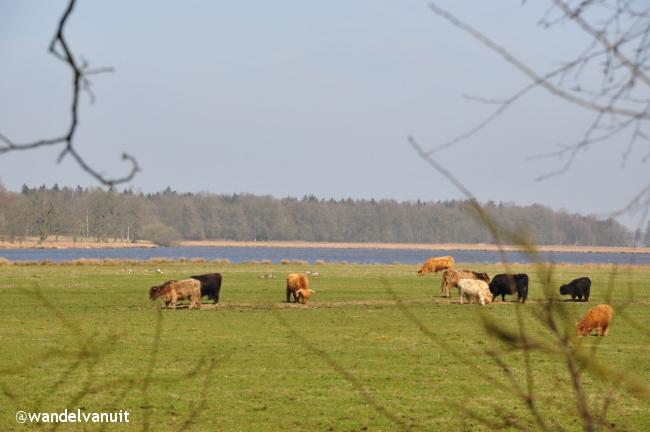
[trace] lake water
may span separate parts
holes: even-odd
[[[306,260],[313,264],[317,260],[332,261],[346,261],[352,263],[380,263],[387,264],[394,263],[419,264],[431,256],[452,255],[458,263],[498,263],[502,261],[499,252],[485,251],[438,251],[391,249],[350,249],[302,248],[238,247],[169,247],[171,248],[87,249],[0,249],[0,256],[13,261],[35,260],[39,261],[47,259],[54,261],[74,260],[80,258],[113,258],[146,260],[153,257],[163,257],[177,259],[182,257],[191,258],[203,258],[210,260],[217,258],[228,259],[234,263],[264,260],[270,260],[274,263],[278,263],[283,259],[298,260]],[[561,262],[578,264],[589,263],[650,264],[650,254],[583,253],[561,252],[548,252],[540,255],[549,262]],[[506,253],[508,262],[528,263],[532,260],[525,254],[514,252]]]

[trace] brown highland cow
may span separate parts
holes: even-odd
[[[176,309],[176,301],[184,299],[190,299],[190,309],[196,308],[200,310],[201,304],[201,282],[195,279],[186,279],[181,281],[173,280],[167,281],[161,285],[152,287],[150,290],[150,299],[154,300],[158,298],[162,298],[166,308],[170,306],[174,309]]]
[[[452,269],[444,271],[441,286],[441,293],[446,297],[450,297],[450,291],[452,287],[457,287],[460,279],[469,279],[482,280],[489,284],[490,279],[487,273],[479,273],[474,271],[468,270],[453,270]]]
[[[301,302],[305,305],[311,294],[316,292],[313,290],[309,289],[309,283],[308,279],[305,275],[301,274],[292,274],[294,273],[288,275],[287,279],[286,294],[286,300],[288,304],[292,295],[295,302]]]
[[[439,271],[448,269],[452,267],[454,263],[454,258],[450,256],[444,256],[442,257],[433,257],[428,259],[421,267],[417,272],[418,276],[422,276],[426,273],[436,273]]]
[[[583,319],[576,324],[576,331],[578,336],[585,336],[591,334],[592,330],[597,330],[599,336],[607,336],[609,328],[611,325],[613,311],[611,306],[606,304],[602,304],[588,310]]]

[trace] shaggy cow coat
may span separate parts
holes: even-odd
[[[491,303],[493,298],[487,283],[483,280],[467,279],[461,279],[458,283],[460,298],[460,303],[463,304],[463,300],[467,299],[470,304],[474,300],[482,305]]]
[[[497,274],[492,280],[489,285],[489,288],[495,300],[500,294],[503,302],[505,300],[505,295],[511,295],[516,293],[518,296],[518,301],[525,303],[528,295],[528,274]]]
[[[199,309],[201,306],[201,292],[200,290],[201,282],[195,279],[186,279],[181,281],[173,280],[167,281],[161,285],[152,287],[150,290],[150,299],[154,300],[158,298],[162,298],[166,307],[171,306],[175,310],[177,300],[190,299],[190,309],[195,308]]]
[[[583,301],[588,302],[590,292],[591,280],[587,277],[583,277],[572,280],[569,284],[560,286],[560,295],[571,295],[573,301]]]
[[[219,303],[219,297],[222,279],[222,276],[218,273],[210,273],[212,274],[207,274],[195,276],[191,276],[192,280],[193,279],[199,280],[201,284],[201,297],[207,296],[214,304]]]
[[[288,304],[292,295],[295,302],[299,302],[299,298],[301,298],[304,304],[308,298],[313,291],[309,289],[309,282],[307,277],[303,274],[289,274],[287,278],[286,295],[286,300]]]
[[[311,289],[299,289],[297,292],[297,302],[302,302],[300,303],[306,304],[308,300],[312,293],[313,293],[317,292]]]
[[[441,257],[433,257],[428,259],[421,267],[417,272],[418,276],[422,276],[426,273],[436,273],[439,271],[451,268],[454,264],[454,258],[450,256],[445,256]]]
[[[450,297],[450,292],[451,288],[457,286],[460,279],[471,279],[482,280],[489,284],[490,280],[488,274],[484,273],[480,273],[469,270],[453,270],[452,269],[444,271],[441,286],[441,293],[446,297]]]
[[[597,330],[599,336],[607,336],[609,328],[611,325],[613,311],[611,306],[606,304],[602,304],[588,310],[582,320],[576,324],[576,331],[578,336],[590,335],[593,329]]]

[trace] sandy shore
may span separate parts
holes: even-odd
[[[454,250],[473,251],[498,251],[498,246],[491,244],[475,244],[455,243],[433,244],[407,243],[344,243],[322,242],[284,241],[245,242],[221,240],[205,240],[203,241],[183,241],[178,245],[189,247],[256,247],[289,248],[320,248],[343,249],[394,249],[427,250],[433,253],[438,251],[442,252]],[[41,242],[34,239],[23,242],[0,242],[0,249],[40,248],[45,249],[67,249],[71,248],[82,249],[115,248],[153,248],[158,247],[148,241],[128,242],[90,242],[65,240],[48,240]],[[537,247],[540,252],[607,253],[650,253],[650,248],[646,247],[641,248],[623,247],[587,246],[542,245]],[[516,251],[521,250],[519,246],[503,246],[505,251]]]

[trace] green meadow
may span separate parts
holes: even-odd
[[[441,275],[416,278],[417,265],[293,264],[221,264],[176,262],[132,264],[130,275],[119,265],[0,265],[2,309],[0,316],[0,430],[300,431],[485,430],[537,430],[541,427],[519,391],[532,393],[532,404],[550,430],[582,430],[566,359],[553,350],[516,351],[484,329],[484,320],[498,323],[501,328],[517,333],[521,322],[529,339],[556,346],[552,333],[540,320],[548,306],[544,288],[548,284],[559,299],[558,286],[578,276],[590,276],[593,282],[590,303],[561,303],[560,308],[566,315],[561,332],[568,332],[570,348],[586,352],[609,372],[597,373],[583,368],[581,377],[591,413],[606,414],[608,429],[633,431],[650,430],[650,359],[650,267],[624,267],[564,265],[553,268],[549,276],[542,267],[515,265],[511,270],[530,274],[529,301],[523,305],[498,301],[488,306],[460,305],[455,288],[450,300],[440,297]],[[169,310],[148,299],[148,288],[165,280],[218,271],[223,275],[220,305],[205,304],[201,310]],[[130,411],[129,424],[17,424],[15,412],[60,412],[65,409],[92,412]],[[574,324],[588,308],[608,301],[616,311],[609,337],[574,337]],[[308,305],[285,304],[285,275],[309,270],[321,273],[309,280],[316,292]],[[505,271],[502,265],[461,264],[457,266],[495,274]],[[624,382],[638,386],[634,396]],[[276,274],[277,278],[259,279],[262,274]]]

